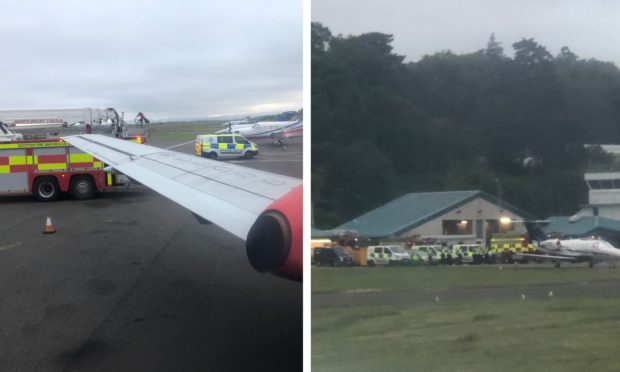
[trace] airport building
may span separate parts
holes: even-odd
[[[588,204],[582,207],[570,220],[576,220],[583,217],[594,217],[596,216],[610,219],[620,221],[620,145],[600,145],[601,149],[614,157],[614,162],[608,165],[611,169],[599,169],[595,171],[585,173],[584,177],[588,187]]]
[[[620,145],[600,145],[601,149],[612,156],[612,161],[604,166],[597,165],[584,175],[584,179],[588,187],[588,203],[572,216],[568,217],[557,216],[548,218],[549,225],[542,227],[544,231],[551,234],[556,233],[567,236],[577,237],[592,236],[601,236],[616,246],[620,243]]]
[[[545,232],[552,235],[559,234],[569,237],[602,237],[611,243],[615,246],[620,246],[620,221],[598,216],[582,216],[578,218],[562,216],[548,217],[549,224],[542,227]]]
[[[485,192],[475,190],[473,191],[458,191],[411,193],[405,195],[339,226],[335,230],[352,231],[360,237],[370,238],[384,241],[412,237],[433,238],[449,244],[460,242],[487,242],[493,233],[518,232],[525,232],[523,225],[510,222],[517,220],[532,219],[530,214],[499,199]]]

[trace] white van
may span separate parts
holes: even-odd
[[[383,265],[410,264],[411,260],[409,255],[401,245],[386,245],[384,246],[369,246],[367,252],[367,258],[368,266]]]
[[[258,148],[256,144],[247,140],[246,138],[239,134],[213,134],[209,135],[198,135],[196,139],[195,148],[195,154],[198,156],[214,159],[222,158],[239,157],[250,159],[258,155]]]
[[[432,263],[430,262],[438,263],[441,259],[441,255],[443,248],[441,245],[421,245],[417,246],[412,246],[410,254],[411,254],[412,261],[421,261],[424,263]]]

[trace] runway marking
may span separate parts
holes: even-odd
[[[360,293],[379,292],[383,292],[379,289],[369,288],[365,289],[357,289],[347,290],[343,292],[345,293]]]
[[[164,148],[167,150],[169,150],[186,145],[195,142],[195,140],[192,140],[187,142],[175,145],[168,147]]]
[[[5,251],[19,246],[23,243],[21,242],[17,242],[12,244],[1,246],[0,247],[0,252],[3,251]]]

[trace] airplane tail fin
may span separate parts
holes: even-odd
[[[545,233],[541,229],[536,221],[525,221],[524,225],[527,231],[529,238],[530,241],[542,241],[546,239]]]

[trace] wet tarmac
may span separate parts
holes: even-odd
[[[140,185],[128,188],[102,193],[92,200],[76,201],[68,198],[52,203],[38,203],[29,196],[0,197],[0,367],[0,371],[115,371],[300,370],[302,365],[302,284],[253,271],[246,258],[244,242],[214,225],[200,225],[188,211]],[[301,146],[288,146],[287,150],[263,143],[259,157],[251,160],[229,160],[243,165],[300,178],[302,174]],[[47,216],[51,216],[57,232],[51,235],[42,234]],[[194,144],[189,143],[173,150],[192,153]],[[160,142],[153,145],[167,147],[175,144]]]

